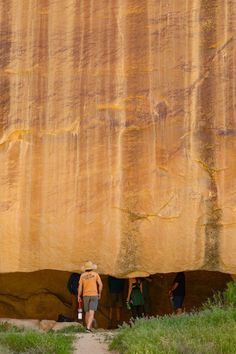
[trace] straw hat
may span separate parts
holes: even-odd
[[[87,261],[87,263],[86,261],[82,267],[83,272],[84,271],[89,270],[93,270],[97,269],[97,265],[92,263],[91,261]]]

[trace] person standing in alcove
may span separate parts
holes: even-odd
[[[183,304],[185,296],[185,276],[184,272],[178,272],[175,278],[169,291],[169,295],[173,306],[174,312],[178,315],[182,314],[183,312]]]
[[[120,278],[116,278],[112,276],[108,276],[108,281],[109,297],[108,301],[109,311],[109,321],[110,319],[109,327],[113,329],[113,320],[115,321],[116,318],[116,326],[120,324],[123,305],[123,294],[125,282],[125,280]]]
[[[128,306],[129,304],[131,305],[132,317],[135,319],[144,316],[144,301],[142,284],[142,280],[139,278],[130,278],[129,281],[129,286],[127,298],[127,302]]]
[[[78,294],[78,302],[82,300],[83,295],[83,304],[85,313],[86,331],[91,332],[92,325],[94,321],[94,316],[97,309],[99,300],[100,300],[103,286],[101,279],[99,275],[95,270],[98,267],[90,261],[87,261],[83,267],[84,272],[81,274],[79,283]]]

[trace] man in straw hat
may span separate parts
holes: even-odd
[[[98,301],[101,297],[101,294],[103,286],[101,279],[98,273],[93,271],[98,267],[90,261],[87,261],[82,268],[83,272],[80,278],[78,290],[78,301],[81,301],[81,296],[83,296],[83,302],[85,314],[86,330],[91,333],[92,324],[94,319],[94,315],[98,305]]]

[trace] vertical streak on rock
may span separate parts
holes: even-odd
[[[45,223],[43,205],[45,176],[45,156],[44,152],[45,148],[45,144],[39,144],[40,138],[32,136],[31,137],[32,150],[31,153],[31,163],[28,170],[31,176],[30,185],[28,192],[26,196],[31,202],[27,201],[29,208],[29,215],[30,219],[29,223],[28,232],[24,232],[24,239],[21,243],[23,248],[25,243],[29,244],[29,251],[26,258],[22,249],[22,264],[34,263],[40,262],[42,249],[41,245],[42,239],[42,225]],[[34,108],[32,112],[31,122],[37,131],[45,131],[47,128],[47,118],[48,78],[48,15],[48,0],[42,0],[34,3],[35,7],[35,14],[33,26],[33,33],[27,33],[28,36],[32,35],[34,40],[32,42],[32,49],[33,62],[35,66],[39,66],[43,69],[37,71],[32,84],[32,88],[33,104]],[[22,15],[22,27],[24,27],[24,18]],[[35,217],[38,223],[36,227]],[[23,223],[21,227],[26,227]]]
[[[18,161],[18,169],[19,179],[17,187],[17,195],[18,207],[15,219],[15,233],[19,240],[18,258],[20,266],[24,267],[30,258],[25,248],[25,244],[30,242],[31,236],[30,231],[32,219],[31,210],[31,204],[34,199],[32,196],[32,187],[33,183],[31,174],[32,160],[32,143],[33,139],[31,135],[29,139],[30,143],[20,143],[20,157]],[[14,56],[18,51],[17,46],[21,45],[23,49],[26,46],[26,51],[25,56],[19,55],[15,64],[18,68],[18,70],[23,72],[28,70],[32,73],[34,66],[33,48],[34,40],[34,22],[36,7],[33,1],[28,1],[27,6],[23,6],[23,2],[14,2],[14,16],[19,20],[14,22],[17,26],[15,31],[17,38],[15,41],[16,45],[14,48]],[[19,126],[23,129],[30,130],[33,124],[34,110],[35,106],[32,97],[34,96],[33,87],[34,75],[26,75],[23,80],[19,72],[16,76],[16,89],[11,94],[16,104],[11,105],[12,112],[11,113],[13,124],[16,119],[16,127],[19,125],[18,120],[21,115],[24,117],[21,121]],[[23,236],[23,243],[20,235],[21,233]],[[34,260],[34,251],[33,258]]]
[[[215,108],[216,112],[215,120],[216,122],[216,128],[220,127],[224,132],[229,127],[234,127],[230,125],[232,110],[230,110],[230,114],[228,114],[229,110],[229,104],[228,100],[230,97],[230,102],[234,103],[234,96],[231,96],[233,92],[230,86],[231,86],[228,80],[228,75],[230,75],[230,70],[228,62],[227,47],[226,49],[226,53],[222,52],[218,57],[216,69],[216,85],[217,89],[215,98],[217,103]],[[220,174],[219,179],[217,179],[218,185],[218,192],[219,204],[222,208],[222,219],[224,219],[224,208],[223,210],[224,201],[222,200],[226,194],[225,186],[226,176],[228,174],[228,170],[224,171],[225,166],[228,166],[226,153],[227,151],[227,139],[222,139],[221,144],[221,153],[216,150],[218,166],[224,170]],[[220,4],[218,12],[219,26],[216,26],[217,42],[216,41],[218,47],[220,42],[222,44],[227,42],[231,35],[228,30],[229,12],[228,0],[225,0],[223,6]],[[225,241],[223,236],[219,245],[219,259],[218,261],[220,267],[222,258],[221,254],[222,250],[222,243]],[[230,81],[235,83],[235,78]],[[224,236],[224,230],[222,227],[222,233]],[[227,57],[225,61],[225,53]]]
[[[218,270],[219,262],[219,247],[221,227],[221,210],[218,205],[218,193],[215,178],[216,159],[215,152],[214,126],[215,114],[215,93],[214,68],[211,56],[215,54],[214,48],[212,53],[212,47],[216,42],[216,28],[217,24],[216,20],[217,0],[207,1],[209,0],[201,0],[200,17],[201,45],[201,69],[203,77],[199,82],[198,95],[198,121],[196,129],[197,138],[199,139],[199,149],[200,163],[207,173],[208,179],[208,195],[205,201],[206,212],[205,225],[205,257],[204,268],[214,270]]]
[[[40,72],[35,79],[35,83],[34,91],[36,103],[38,104],[39,109],[38,113],[35,118],[35,126],[38,122],[38,128],[43,131],[47,129],[47,113],[46,109],[47,105],[45,101],[48,96],[48,44],[48,16],[49,18],[48,9],[48,0],[41,0],[36,2],[37,6],[36,21],[34,29],[35,31],[35,40],[33,48],[33,53],[36,66],[37,65],[42,65],[43,68]]]
[[[11,100],[10,93],[10,76],[8,70],[8,66],[10,62],[11,52],[12,30],[12,8],[10,0],[7,4],[1,0],[0,5],[0,140],[3,136],[10,126],[10,121],[9,117]],[[12,175],[11,170],[13,166],[11,166],[8,160],[6,164],[1,164],[1,185],[2,187],[0,196],[1,200],[12,200],[12,193],[8,190],[7,186]],[[2,229],[2,222],[1,224],[0,247],[1,251],[0,262],[0,269],[4,268],[4,264],[7,260],[8,256],[3,250],[8,248],[8,240]],[[4,156],[4,145],[0,145],[0,157]],[[5,161],[4,157],[1,161]]]
[[[74,0],[68,0],[66,4],[62,3],[64,15],[65,16],[63,29],[64,39],[61,44],[61,52],[64,53],[63,57],[61,81],[62,79],[61,98],[62,102],[60,116],[63,117],[65,126],[68,130],[74,122],[74,106],[72,98],[73,89],[72,91],[73,84],[72,80],[73,76],[73,65],[72,61],[73,55],[73,43],[74,15]],[[71,244],[73,242],[75,230],[73,220],[73,202],[74,190],[69,187],[71,180],[71,176],[74,176],[74,165],[71,161],[74,151],[73,147],[74,139],[73,134],[66,134],[61,138],[64,146],[64,153],[60,160],[59,170],[62,171],[59,178],[60,184],[62,188],[67,190],[67,200],[69,201],[63,218],[64,224],[68,231],[66,237],[67,242]],[[58,207],[64,203],[64,195],[59,192],[58,199]],[[47,150],[45,150],[44,162],[47,160]],[[55,144],[58,139],[54,139]],[[49,175],[46,179],[50,179]]]
[[[85,143],[84,148],[85,146],[86,181],[86,210],[85,215],[86,225],[90,220],[90,215],[91,201],[92,197],[91,190],[92,183],[91,178],[92,174],[91,163],[92,158],[91,153],[91,149],[93,142],[91,138],[92,132],[86,129],[85,134]],[[92,55],[92,51],[90,46],[94,35],[93,29],[94,7],[94,0],[90,0],[89,2],[87,15],[86,20],[88,23],[88,29],[87,27],[88,35],[88,43],[85,43],[85,45],[88,45],[89,51],[86,76],[87,85],[87,94],[91,93],[90,90],[90,79],[89,75],[91,75],[91,70],[92,66],[91,65],[93,61]],[[87,117],[90,119],[93,117]]]
[[[74,190],[75,198],[75,211],[74,220],[76,235],[80,235],[79,222],[79,217],[78,216],[81,211],[81,194],[81,164],[82,138],[83,110],[81,90],[82,90],[82,67],[83,53],[85,33],[85,26],[84,1],[77,2],[76,0],[75,6],[74,27],[73,62],[73,67],[75,72],[73,88],[73,92],[75,96],[75,105],[74,109],[76,120],[77,120],[78,132],[76,136],[75,165],[76,165],[75,172],[75,186]]]
[[[194,0],[193,4],[192,13],[192,21],[194,29],[192,44],[191,49],[191,68],[192,66],[191,75],[191,82],[194,84],[198,79],[200,75],[200,52],[199,54],[200,48],[200,12],[199,14],[200,9],[199,0]],[[196,155],[196,150],[194,141],[195,137],[194,133],[197,123],[198,118],[197,107],[198,91],[194,86],[191,97],[190,110],[190,123],[189,127],[190,137],[190,145],[189,147],[190,157],[193,161]]]
[[[22,52],[24,55],[24,45],[26,38],[24,30],[22,27],[22,17],[24,13],[22,10],[22,3],[14,1],[9,1],[8,4],[11,8],[11,23],[9,26],[12,38],[12,43],[10,53],[10,60],[9,67],[4,69],[9,69],[9,95],[10,99],[8,103],[8,123],[5,127],[6,138],[11,131],[14,135],[15,128],[21,131],[28,123],[27,118],[25,122],[20,119],[22,112],[28,118],[27,112],[28,106],[25,101],[26,101],[27,89],[23,92],[24,87],[22,77],[26,64],[22,59]],[[7,162],[5,167],[8,187],[6,185],[7,200],[12,200],[15,206],[12,221],[8,228],[13,230],[14,236],[14,241],[16,245],[15,253],[15,257],[19,265],[21,266],[20,260],[22,248],[21,240],[22,226],[22,213],[27,214],[27,205],[22,205],[22,197],[24,193],[22,186],[22,180],[24,180],[24,169],[26,162],[26,154],[28,146],[21,141],[11,142],[7,143]],[[8,237],[5,236],[6,241],[9,242]],[[26,16],[27,18],[27,10],[25,7]],[[9,224],[9,220],[7,220],[7,224]],[[26,105],[27,110],[24,109]]]
[[[79,160],[80,156],[79,147],[79,134],[78,127],[79,123],[78,102],[77,78],[78,76],[77,60],[75,60],[75,50],[79,44],[75,41],[77,29],[76,23],[79,17],[77,5],[79,3],[75,0],[71,0],[67,9],[68,13],[67,30],[68,52],[68,61],[69,75],[66,72],[65,79],[68,83],[68,92],[64,91],[67,96],[67,103],[65,108],[65,114],[68,118],[68,125],[74,128],[73,134],[67,135],[68,144],[67,142],[68,150],[64,162],[65,166],[68,165],[68,160],[67,156],[71,157],[69,165],[68,177],[66,180],[66,186],[70,184],[70,180],[73,187],[71,188],[69,197],[70,202],[67,211],[67,222],[69,231],[67,237],[68,242],[73,245],[73,250],[68,254],[68,258],[72,258],[74,252],[79,252],[79,244],[75,242],[77,236],[79,231],[77,227],[78,211],[78,206],[79,202],[78,198],[79,174]],[[68,75],[71,78],[68,82]]]
[[[122,127],[123,112],[117,112],[109,108],[110,104],[119,104],[122,94],[121,92],[125,86],[123,73],[121,71],[123,57],[120,52],[124,50],[124,43],[120,41],[120,31],[122,31],[123,23],[120,24],[119,11],[112,1],[108,1],[104,7],[104,2],[99,3],[97,10],[99,14],[103,14],[106,20],[105,27],[103,17],[99,20],[97,32],[96,51],[98,55],[95,68],[96,76],[96,108],[102,101],[109,106],[101,112],[98,108],[96,111],[96,121],[101,121],[103,125],[96,128],[97,144],[102,147],[102,151],[98,153],[96,161],[98,165],[102,159],[105,163],[104,167],[101,174],[96,176],[96,183],[104,188],[101,198],[101,203],[106,206],[99,214],[100,220],[102,226],[103,234],[100,244],[104,254],[109,254],[111,245],[111,234],[114,238],[113,248],[118,250],[120,230],[120,219],[116,207],[120,205],[119,193],[120,189],[117,185],[120,177],[120,147],[118,141],[120,137],[120,130]],[[116,255],[111,265],[111,269],[114,267]],[[108,182],[104,183],[108,175],[109,177]],[[110,222],[105,222],[108,217]],[[103,43],[102,47],[99,43]]]
[[[201,74],[200,54],[201,41],[200,18],[200,4],[199,0],[193,0],[188,8],[190,25],[189,30],[190,52],[190,81],[188,86],[189,88],[187,95],[189,103],[189,107],[188,126],[187,133],[189,133],[189,139],[187,147],[187,154],[189,158],[188,165],[188,174],[193,181],[198,181],[199,177],[199,167],[195,162],[198,155],[198,143],[196,137],[196,131],[199,119],[199,113],[198,108],[199,104],[198,100],[199,96],[199,90],[195,83],[198,81]],[[194,243],[192,239],[193,252],[196,264],[201,267],[204,261],[204,249],[205,247],[203,238],[201,234],[201,229],[203,221],[202,200],[202,195],[200,198],[198,209],[198,216],[196,223],[194,236]],[[201,185],[196,186],[197,194],[201,189]],[[196,253],[196,249],[200,250]],[[189,6],[189,1],[187,0],[188,4]]]
[[[144,142],[145,130],[138,129],[138,123],[142,126],[146,124],[150,127],[151,119],[150,114],[145,105],[145,99],[143,104],[137,103],[137,97],[148,97],[149,93],[149,75],[145,74],[150,69],[148,66],[149,44],[148,39],[147,18],[148,14],[146,1],[139,1],[133,0],[128,2],[126,9],[126,38],[128,49],[125,55],[125,73],[127,78],[126,89],[126,97],[123,99],[126,104],[126,126],[122,136],[122,149],[125,153],[122,158],[122,170],[123,176],[122,185],[121,214],[122,212],[121,227],[121,236],[120,251],[118,263],[118,269],[125,270],[130,273],[135,270],[140,270],[141,265],[140,261],[142,257],[142,242],[139,229],[140,222],[136,216],[139,212],[143,210],[142,190],[140,188],[140,177],[139,172],[141,169],[143,153],[149,150]],[[148,184],[148,173],[141,177],[144,185]],[[142,22],[142,26],[137,25]]]
[[[4,134],[4,130],[6,130],[8,126],[8,119],[10,107],[10,79],[9,75],[6,70],[8,65],[10,61],[11,43],[12,32],[11,31],[11,4],[10,0],[7,4],[2,1],[0,3],[0,64],[0,70],[1,74],[0,79],[0,138]]]
[[[116,97],[122,99],[126,94],[127,89],[126,88],[125,62],[126,50],[126,20],[125,15],[126,3],[121,0],[117,0],[117,39],[118,59],[116,63]],[[115,173],[118,184],[118,188],[116,190],[116,194],[114,200],[114,205],[116,209],[116,216],[117,234],[119,238],[122,238],[123,232],[123,216],[120,211],[122,205],[123,183],[124,185],[123,170],[123,136],[126,123],[126,113],[123,109],[118,116],[119,119],[116,146],[116,169]],[[115,267],[118,269],[122,269],[122,265],[120,261],[120,256],[118,255],[117,263]],[[122,248],[123,247],[122,242],[120,242]]]
[[[234,1],[230,2],[230,10],[229,14],[231,15],[231,24],[230,31],[233,33],[234,37],[234,44],[236,40],[236,38],[235,40],[236,30],[236,20],[235,22],[236,14],[236,5]],[[231,96],[232,94],[232,103],[233,115],[232,113],[233,118],[231,118],[233,122],[232,123],[233,126],[235,124],[236,114],[236,84],[235,71],[234,73],[234,77],[232,81],[232,83],[230,87],[232,87]],[[232,53],[232,67],[235,68],[236,66],[236,46],[234,45]]]
[[[217,28],[217,47],[221,48],[215,60],[217,73],[216,78],[216,85],[217,89],[216,94],[216,120],[217,124],[216,135],[217,143],[221,147],[216,149],[218,166],[220,171],[216,174],[216,179],[219,191],[218,196],[220,205],[222,209],[222,229],[219,253],[220,255],[219,268],[229,270],[231,265],[235,260],[236,245],[235,242],[235,230],[234,232],[236,217],[235,212],[235,208],[229,204],[235,205],[234,188],[234,181],[235,161],[236,153],[235,138],[236,116],[236,95],[235,86],[236,82],[235,73],[236,64],[235,60],[236,54],[236,2],[231,0],[225,0],[223,3],[219,2],[219,7],[217,12],[219,25]]]
[[[160,15],[157,10],[157,5],[151,1],[147,1],[148,37],[148,65],[149,71],[148,75],[149,79],[149,90],[148,94],[149,108],[149,112],[151,119],[151,125],[150,150],[148,154],[150,161],[150,172],[151,170],[149,188],[150,188],[153,208],[155,211],[156,205],[156,201],[155,199],[157,187],[156,169],[157,167],[157,156],[156,152],[157,142],[157,128],[155,123],[154,112],[153,108],[155,105],[156,98],[155,95],[155,90],[157,82],[157,78],[158,74],[156,71],[156,64],[155,66],[156,54],[155,50],[156,48],[156,37],[154,41],[153,40],[151,26],[150,22]]]
[[[115,50],[117,47],[116,43],[117,37],[117,26],[113,22],[116,16],[116,11],[112,8],[112,4],[109,0],[108,7],[108,21],[107,28],[105,32],[105,55],[106,59],[105,68],[105,76],[102,87],[101,92],[105,91],[106,101],[110,102],[114,101],[115,97],[115,86],[112,81],[112,73],[114,72],[114,68],[112,71],[112,55],[114,55]],[[105,129],[106,133],[106,138],[104,144],[104,155],[103,159],[106,160],[105,152],[107,156],[107,170],[110,177],[110,182],[108,188],[108,193],[107,197],[109,218],[111,218],[112,212],[113,203],[114,203],[112,190],[113,178],[113,157],[114,153],[113,148],[114,141],[113,137],[112,124],[113,119],[115,119],[114,114],[111,117],[109,122],[109,113],[106,111],[105,115],[107,120]],[[105,242],[104,247],[106,250],[106,245],[110,243],[110,236],[112,232],[111,225],[110,223],[106,226],[104,234],[105,236]],[[103,214],[104,223],[107,217]],[[113,38],[114,43],[111,42]]]

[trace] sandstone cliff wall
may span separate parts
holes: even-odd
[[[229,0],[0,0],[0,204],[0,272],[30,271],[44,269],[77,270],[85,260],[90,259],[98,264],[100,273],[130,276],[134,272],[141,274],[182,270],[205,269],[236,273],[236,192],[235,185],[236,167],[235,86],[236,78],[235,55],[236,1]]]

